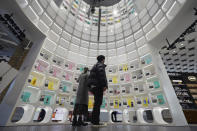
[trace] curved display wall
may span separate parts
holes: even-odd
[[[15,119],[11,123],[29,124],[48,123],[46,124],[68,123],[74,106],[78,84],[76,80],[86,66],[90,68],[95,64],[97,55],[101,54],[106,56],[106,62],[107,66],[106,71],[109,85],[109,89],[105,92],[102,107],[102,114],[108,115],[101,115],[101,121],[106,121],[110,123],[122,123],[142,125],[147,124],[168,124],[172,123],[172,118],[169,105],[163,90],[164,86],[159,77],[159,73],[156,69],[153,61],[154,57],[151,52],[148,42],[158,35],[170,22],[174,18],[185,2],[185,0],[150,0],[145,6],[143,10],[135,9],[135,3],[131,0],[122,0],[117,4],[111,7],[101,7],[103,11],[101,25],[101,33],[100,42],[97,42],[97,24],[98,10],[96,7],[96,12],[89,20],[86,13],[88,6],[81,0],[64,0],[59,8],[52,0],[16,0],[18,4],[25,14],[32,22],[35,26],[41,30],[47,37],[42,46],[22,92],[20,101],[19,99],[16,105],[32,106],[32,109],[37,108],[34,112],[34,119],[23,121],[23,117],[17,123]],[[90,93],[89,105],[89,109],[93,109],[93,97]],[[37,96],[39,100],[30,97]],[[118,11],[117,15],[112,11]],[[27,112],[24,109],[24,116]],[[164,114],[168,114],[167,118]]]

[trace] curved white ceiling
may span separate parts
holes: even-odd
[[[16,0],[19,5],[26,15],[47,37],[47,39],[44,44],[44,48],[62,57],[79,63],[90,64],[94,64],[96,60],[95,57],[100,54],[107,56],[108,60],[107,59],[108,64],[115,64],[130,61],[149,52],[147,46],[147,42],[151,40],[155,37],[166,27],[179,11],[186,0],[150,0],[147,2],[147,0],[122,0],[116,5],[109,7],[102,7],[101,32],[100,42],[97,42],[97,32],[98,8],[95,14],[89,20],[86,13],[89,7],[83,0],[64,0],[61,6],[59,7],[51,0]],[[143,1],[147,3],[143,7],[139,3]]]

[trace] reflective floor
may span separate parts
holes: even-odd
[[[73,127],[70,125],[54,125],[50,126],[24,126],[6,127],[0,127],[0,131],[197,131],[197,126],[180,127],[176,127],[158,126],[140,126],[122,125],[109,125],[105,127],[99,127],[101,128],[96,127],[92,127],[91,125],[84,127]]]

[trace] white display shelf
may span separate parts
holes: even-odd
[[[153,64],[151,64],[145,67],[144,68],[144,75],[147,79],[152,77],[156,75],[155,66],[154,68]]]
[[[130,121],[129,112],[131,110],[128,109],[124,109],[123,112],[123,121],[128,124],[132,121]]]
[[[120,83],[130,83],[131,81],[131,74],[129,73],[123,73],[119,75],[119,79]]]
[[[73,91],[73,87],[71,86],[74,85],[70,82],[66,81],[61,81],[60,84],[59,88],[60,92],[68,94],[72,92]]]
[[[63,69],[58,67],[54,65],[51,65],[48,72],[50,72],[48,73],[54,77],[56,77],[60,78],[62,73]]]
[[[37,107],[37,108],[34,114],[33,121],[34,122],[36,122],[42,124],[50,122],[50,121],[52,114],[52,108],[47,106],[48,107]]]
[[[56,97],[56,105],[59,106],[65,107],[69,106],[69,101],[70,103],[69,97],[71,96],[63,94],[58,94]]]
[[[118,73],[118,66],[110,66],[106,68],[106,73],[110,74],[114,74]]]
[[[166,103],[166,99],[162,91],[156,91],[158,92],[153,92],[149,94],[149,95],[151,102],[152,106],[164,106],[168,103]]]
[[[48,72],[49,68],[49,63],[43,60],[39,59],[37,59],[34,65],[33,69],[39,72],[44,73]]]
[[[118,75],[109,75],[107,76],[108,84],[118,84],[119,82],[118,78],[119,80]]]
[[[113,123],[119,123],[123,122],[123,111],[119,109],[112,109],[109,111],[110,115],[110,122]]]
[[[61,123],[65,123],[67,120],[69,112],[66,108],[62,108],[58,107],[59,108],[54,109],[52,116],[52,122]]]
[[[77,64],[76,67],[76,69],[75,69],[77,73],[82,73],[84,71],[84,67],[86,67],[86,65],[81,64]],[[90,70],[90,69],[89,68],[89,70]]]
[[[159,79],[156,75],[148,79],[147,80],[147,88],[150,90],[154,90],[152,89],[156,90],[161,89],[161,84]]]
[[[28,86],[25,88],[24,89],[20,98],[21,98],[21,102],[28,103],[36,103],[38,101],[41,91],[40,89],[35,87],[29,86]]]
[[[138,124],[138,120],[137,111],[135,110],[129,110],[129,114],[130,124],[134,125],[137,124]]]
[[[138,108],[139,107],[140,108],[141,107],[146,108],[150,106],[151,104],[150,99],[148,95],[149,94],[139,94],[141,95],[136,95],[135,98],[135,102]]]
[[[42,48],[40,52],[39,57],[40,58],[48,62],[51,61],[53,53],[43,48]]]
[[[49,90],[57,90],[59,86],[60,82],[59,79],[52,77],[46,77],[45,83],[44,87]]]
[[[60,67],[63,67],[64,63],[64,58],[61,57],[56,55],[54,57],[53,55],[52,62],[52,63]]]
[[[142,66],[146,66],[152,64],[152,58],[151,54],[147,54],[143,56],[140,58],[140,61]]]
[[[75,63],[74,63],[70,61],[65,61],[64,68],[67,70],[74,71],[75,69],[75,65],[76,67]]]
[[[41,73],[37,72],[31,72],[27,81],[29,84],[30,85],[36,87],[40,87],[40,89],[43,85],[45,80],[45,75]]]
[[[147,90],[146,83],[142,82],[138,82],[140,83],[134,83],[133,86],[133,92],[136,94],[143,94],[147,92]]]
[[[45,90],[41,91],[41,95],[39,100],[40,102],[40,104],[48,106],[52,105],[55,103],[56,93],[54,91],[50,91]]]
[[[109,85],[108,88],[108,93],[110,96],[119,95],[120,95],[121,89],[120,90],[120,85]]]
[[[140,61],[141,60],[137,59],[132,61],[127,65],[129,66],[129,70],[132,72],[137,70],[140,69]]]
[[[70,71],[64,70],[62,74],[62,77],[64,80],[72,82],[74,73]]]
[[[157,107],[153,108],[153,113],[155,122],[158,124],[167,124],[172,123],[172,118],[169,108],[166,108]]]
[[[109,101],[109,107],[113,109],[118,109],[122,108],[122,101],[120,95],[119,97],[117,96],[110,96]]]
[[[121,64],[120,66],[119,64],[118,72],[120,73],[124,72],[128,72],[129,70],[128,64]]]
[[[137,70],[131,73],[131,77],[132,81],[136,82],[141,81],[143,81],[143,72],[140,68],[139,70]]]
[[[132,92],[132,88],[133,88],[132,84],[128,83],[129,84],[121,84],[121,95],[127,95],[131,93]]]
[[[124,109],[130,109],[135,107],[135,98],[132,96],[122,96],[122,104],[124,105],[122,105]]]
[[[24,124],[30,122],[32,118],[35,108],[34,106],[27,104],[23,104],[25,105],[18,106],[16,107],[13,115],[11,119],[11,122],[13,122],[17,124]]]
[[[152,110],[150,109],[139,108],[137,111],[138,121],[140,124],[152,124],[154,122]]]

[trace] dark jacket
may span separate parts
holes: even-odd
[[[87,82],[89,74],[90,73],[82,73],[79,77],[78,79],[79,83],[78,89],[77,89],[76,104],[83,104],[88,105],[88,89]]]
[[[91,71],[90,70],[90,75],[89,77],[90,83],[88,84],[93,85],[94,85],[98,87],[103,87],[101,88],[107,87],[108,89],[107,76],[106,78],[106,73],[105,71],[106,65],[100,62],[97,62],[93,67]]]

